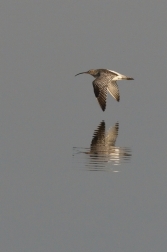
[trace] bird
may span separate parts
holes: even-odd
[[[88,74],[92,75],[95,79],[92,83],[93,85],[94,93],[102,110],[105,111],[106,107],[107,94],[107,90],[118,102],[120,101],[119,88],[118,90],[117,80],[134,80],[134,78],[123,75],[115,71],[107,69],[90,69],[90,70],[76,74],[75,76],[82,74]]]

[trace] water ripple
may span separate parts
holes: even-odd
[[[75,162],[76,162],[83,165],[84,163],[84,167],[88,170],[93,171],[99,171],[104,170],[106,171],[111,170],[115,172],[119,172],[117,168],[117,170],[113,168],[113,166],[117,166],[123,164],[121,163],[126,163],[130,162],[131,156],[132,156],[130,147],[117,147],[115,146],[116,140],[118,136],[119,130],[119,124],[118,122],[112,127],[107,131],[105,129],[105,123],[106,122],[102,121],[94,132],[91,143],[90,148],[77,147],[73,147],[73,157],[75,158]]]

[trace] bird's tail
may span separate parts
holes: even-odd
[[[134,78],[130,77],[126,77],[127,80],[134,80]]]

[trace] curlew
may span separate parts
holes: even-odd
[[[117,83],[117,80],[134,80],[133,78],[129,77],[126,76],[112,70],[104,69],[92,69],[86,72],[82,72],[75,75],[76,76],[82,74],[89,74],[91,75],[96,79],[92,82],[95,96],[97,99],[102,110],[105,111],[106,107],[107,91],[119,102],[120,98],[119,91]]]

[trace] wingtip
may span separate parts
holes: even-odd
[[[105,111],[106,107],[106,105],[104,106],[100,104],[100,106],[103,112]]]

